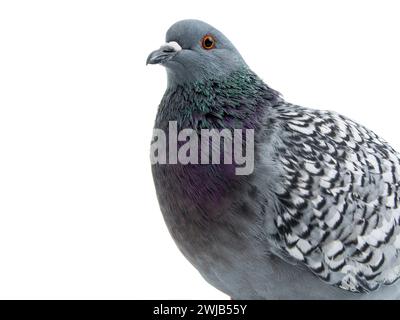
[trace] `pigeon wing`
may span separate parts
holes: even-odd
[[[281,144],[278,148],[278,160],[282,169],[282,183],[276,191],[278,202],[275,220],[277,243],[280,249],[296,260],[305,265],[315,274],[328,283],[353,292],[364,292],[373,291],[383,284],[391,284],[400,277],[400,229],[399,225],[400,213],[399,203],[400,191],[400,165],[399,154],[384,141],[371,131],[353,121],[333,112],[312,110],[290,105],[282,105],[277,113],[282,127]]]

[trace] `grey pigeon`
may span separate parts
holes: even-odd
[[[147,64],[161,64],[166,68],[168,79],[167,88],[158,109],[154,127],[168,131],[170,121],[176,121],[178,130],[190,128],[199,134],[202,129],[254,129],[255,150],[254,169],[250,175],[238,175],[231,169],[239,164],[154,164],[152,168],[159,204],[169,231],[181,252],[209,283],[234,299],[395,299],[400,297],[400,288],[396,281],[400,276],[400,207],[400,165],[399,154],[375,133],[354,121],[334,112],[309,109],[286,102],[279,93],[268,86],[248,67],[238,51],[222,33],[206,23],[196,20],[182,20],[171,26],[166,35],[166,44],[149,55]]]

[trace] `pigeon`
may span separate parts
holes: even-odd
[[[224,34],[207,23],[197,20],[181,20],[172,25],[166,33],[166,43],[147,57],[147,64],[159,64],[165,67],[167,74],[167,87],[158,109],[154,128],[166,132],[166,140],[170,141],[170,130],[172,122],[178,131],[191,129],[195,137],[205,130],[223,131],[250,130],[254,133],[253,144],[243,139],[241,147],[252,146],[254,150],[254,167],[249,174],[238,174],[236,170],[239,166],[238,161],[207,163],[152,163],[152,172],[159,205],[168,229],[178,248],[208,283],[234,299],[400,299],[400,288],[397,281],[400,276],[400,156],[388,143],[369,129],[338,113],[302,107],[285,101],[281,94],[268,86],[250,69],[239,52]],[[166,154],[176,147],[168,145]]]

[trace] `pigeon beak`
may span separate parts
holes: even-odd
[[[178,52],[182,50],[182,48],[177,42],[173,41],[167,43],[160,47],[160,49],[153,51],[148,57],[146,63],[146,65],[151,64],[161,64],[172,59]]]

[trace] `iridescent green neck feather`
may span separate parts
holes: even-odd
[[[269,110],[267,109],[281,100],[279,93],[270,88],[249,69],[245,67],[241,69],[233,72],[227,77],[192,82],[181,85],[176,85],[168,87],[160,104],[155,126],[162,129],[167,127],[169,121],[177,121],[179,128],[207,129],[214,128],[218,129],[251,128],[256,128],[261,118]]]

